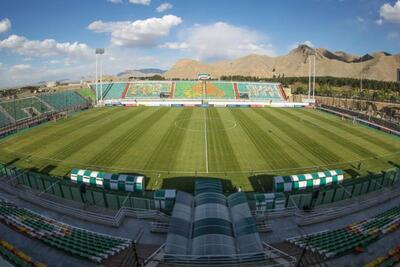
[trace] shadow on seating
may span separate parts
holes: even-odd
[[[273,178],[277,175],[267,174],[258,174],[248,177],[248,178],[255,192],[269,192],[273,190]]]
[[[344,169],[343,171],[351,176],[352,179],[355,178],[359,177],[360,175],[361,174],[354,169]],[[355,168],[357,167],[354,167],[352,164],[352,168],[353,167]]]
[[[237,192],[237,188],[233,186],[231,180],[217,178],[211,177],[198,176],[198,177],[189,176],[186,176],[182,177],[173,177],[163,178],[161,188],[164,189],[175,189],[183,191],[190,193],[194,193],[194,184],[196,179],[200,179],[217,180],[221,181],[223,188],[224,193],[230,193]]]
[[[53,165],[48,165],[44,167],[39,170],[39,172],[45,174],[49,175],[57,166]]]
[[[20,158],[16,158],[6,163],[5,164],[6,167],[10,166],[11,165],[12,165],[20,160]]]
[[[387,162],[395,167],[400,168],[400,165],[392,161],[389,161]]]

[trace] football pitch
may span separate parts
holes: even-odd
[[[343,169],[346,173],[346,178],[383,170],[400,165],[400,138],[369,128],[321,111],[311,109],[249,108],[181,108],[159,107],[106,107],[80,112],[56,122],[50,122],[3,139],[0,143],[0,162],[14,164],[19,167],[32,169],[57,176],[67,176],[72,168],[84,168],[119,173],[143,174],[147,176],[147,189],[166,188],[176,188],[190,191],[194,179],[202,177],[222,178],[226,189],[233,190],[240,188],[247,191],[266,191],[271,189],[273,175],[297,174],[312,171],[332,169]]]

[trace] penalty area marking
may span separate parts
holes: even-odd
[[[62,160],[54,158],[38,156],[32,154],[24,153],[19,152],[8,148],[1,148],[0,152],[3,150],[14,155],[25,157],[28,157],[33,160],[46,160],[51,162],[64,163],[58,166],[76,165],[71,167],[71,168],[79,166],[82,166],[82,168],[88,168],[107,169],[120,172],[146,172],[150,173],[187,174],[191,174],[195,173],[199,174],[203,174],[206,172],[198,172],[195,170],[161,170],[141,169],[129,168],[117,166],[108,166],[92,164],[82,163],[84,162],[74,161]],[[397,152],[393,152],[376,156],[363,158],[358,159],[349,161],[332,163],[323,165],[312,165],[294,168],[268,169],[257,169],[237,171],[238,170],[233,171],[227,170],[223,171],[219,171],[207,172],[215,175],[220,174],[247,174],[251,172],[260,174],[263,173],[277,173],[299,171],[307,169],[324,168],[333,168],[339,165],[349,164],[353,163],[364,162],[370,160],[382,159],[396,155],[400,155],[400,151],[395,151]],[[24,161],[24,158],[19,159]]]

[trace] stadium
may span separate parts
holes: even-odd
[[[398,128],[385,126],[350,114],[346,109],[317,103],[289,101],[284,89],[279,83],[213,81],[199,73],[199,81],[161,81],[94,83],[84,90],[40,94],[20,99],[0,102],[2,123],[1,162],[2,192],[18,197],[19,201],[58,211],[70,217],[119,229],[129,217],[137,223],[147,222],[141,229],[166,238],[159,248],[124,238],[116,238],[67,225],[6,200],[2,202],[2,220],[14,229],[77,258],[112,266],[116,262],[123,264],[200,265],[252,265],[262,266],[318,264],[361,248],[396,229],[399,224],[400,208],[395,205],[400,181]],[[383,203],[389,208],[366,220],[361,220],[343,228],[307,234],[301,231],[305,227],[338,219]],[[87,246],[84,240],[103,240],[104,245],[97,247]],[[297,229],[300,233],[281,238],[282,233],[289,230]],[[272,246],[263,240],[264,234],[274,241]],[[66,227],[69,234],[57,232]],[[93,95],[95,102],[90,101],[87,95]],[[291,217],[296,223],[288,223]]]
[[[89,77],[80,76],[80,82],[65,80],[18,85],[0,90],[0,266],[42,267],[47,266],[146,266],[378,266],[400,266],[400,55],[379,52],[358,57],[338,51],[334,52],[300,43],[285,56],[250,55],[236,60],[204,64],[183,58],[164,73],[154,69],[128,70],[115,75],[105,75],[102,68],[121,64],[116,55],[142,38],[148,29],[139,24],[162,24],[165,17],[178,25],[171,14],[160,18],[133,21],[95,21],[85,28],[98,33],[110,33],[112,46],[90,50]],[[36,61],[34,52],[46,59],[46,69],[61,63],[51,56],[89,47],[80,43],[57,43],[50,52],[37,48],[41,42],[11,36],[0,41],[0,56],[9,57],[3,50],[11,49],[7,41],[10,37],[19,54],[33,58],[23,58],[24,62]],[[240,38],[254,40],[256,32],[246,35],[245,28],[232,27],[227,23],[218,22],[215,26],[234,32],[239,50],[249,47],[264,50],[268,45],[242,45]],[[20,64],[7,72],[0,61],[0,87],[6,72],[17,85],[27,69],[36,75],[34,70]],[[179,43],[156,44],[156,49],[194,50],[191,42]],[[106,4],[107,15],[111,5],[120,5],[128,10],[128,4],[150,6],[151,2],[109,0]],[[0,35],[11,29],[11,21],[0,17]],[[85,53],[79,50],[78,56],[67,58],[84,65]],[[163,13],[162,8],[173,9],[172,3],[162,3],[154,12]],[[207,37],[221,34],[210,34],[212,26],[206,25]],[[203,25],[197,24],[189,29],[195,33]],[[55,40],[45,39],[45,47],[51,46]],[[82,72],[81,66],[73,65],[71,69]],[[120,49],[121,44],[129,41],[129,45]],[[128,34],[131,23],[135,31]],[[64,61],[66,68],[74,63]],[[33,51],[23,54],[25,48]]]

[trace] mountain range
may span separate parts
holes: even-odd
[[[152,68],[148,68],[146,69],[127,70],[126,70],[117,74],[117,77],[125,77],[123,78],[130,77],[145,77],[157,75],[161,75],[165,73],[165,71],[160,69]]]
[[[183,59],[179,60],[167,71],[162,75],[168,79],[176,78],[185,79],[196,79],[198,73],[210,73],[213,78],[218,78],[222,76],[236,75],[260,77],[270,77],[277,76],[293,77],[308,76],[309,61],[310,55],[315,50],[316,66],[316,76],[325,76],[357,78],[380,80],[389,81],[395,81],[397,78],[397,69],[400,68],[400,54],[394,55],[384,52],[377,52],[361,56],[349,54],[345,52],[341,51],[332,52],[323,48],[314,49],[306,45],[301,45],[291,51],[286,55],[274,57],[254,54],[239,58],[233,61],[221,61],[213,63],[203,63],[199,61],[190,59]]]

